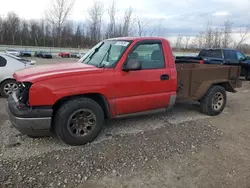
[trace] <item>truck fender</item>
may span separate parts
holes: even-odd
[[[52,105],[53,110],[57,111],[57,110],[61,105],[62,104],[67,101],[70,100],[80,97],[86,97],[91,99],[95,101],[100,105],[104,112],[105,116],[105,118],[111,119],[113,117],[114,111],[113,112],[114,106],[114,102],[112,100],[110,101],[107,100],[105,96],[99,93],[85,93],[87,94],[73,95],[69,96],[65,96],[57,100],[53,106]]]
[[[225,90],[229,92],[235,93],[238,91],[236,91],[228,80],[224,80],[218,81],[219,80],[215,81],[208,81],[201,84],[197,91],[194,95],[193,100],[198,100],[202,98],[206,93],[212,85],[219,85],[225,88]]]
[[[221,83],[217,84],[225,88],[225,90],[229,92],[235,93],[238,91],[235,90],[230,82],[223,82],[225,83]]]

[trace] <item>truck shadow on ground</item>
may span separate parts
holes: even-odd
[[[190,102],[188,103],[177,103],[174,108],[169,111],[164,110],[160,110],[147,114],[138,115],[134,117],[127,117],[119,118],[107,121],[104,130],[104,132],[101,137],[106,136],[110,137],[115,135],[126,134],[131,134],[145,131],[154,130],[163,126],[167,124],[177,124],[185,122],[190,121],[207,118],[209,118],[209,116],[202,114],[199,110],[200,107],[198,102]]]
[[[209,117],[199,112],[199,103],[177,103],[173,109],[169,111],[163,110],[156,111],[149,114],[140,115],[133,117],[127,117],[119,118],[111,120],[107,120],[102,133],[91,143],[96,144],[104,141],[109,140],[116,136],[133,134],[142,133],[149,131],[153,131],[162,127],[167,126],[170,124],[177,124]],[[58,149],[62,149],[71,148],[71,146],[67,145],[60,140],[56,136],[41,138],[30,138],[21,134],[17,132],[13,126],[9,125],[8,124],[7,128],[11,132],[16,134],[12,135],[7,135],[11,141],[6,147],[7,148],[15,150],[15,149],[22,150],[23,147],[25,151],[28,145],[34,144],[37,150],[40,148],[47,148],[46,150],[50,150],[49,148],[53,148],[58,147]]]
[[[104,127],[103,132],[90,144],[95,147],[104,142],[120,136],[126,136],[138,134],[143,134],[152,131],[152,134],[157,134],[157,130],[165,127],[166,131],[171,127],[175,126],[179,127],[179,124],[190,123],[200,119],[209,118],[209,117],[199,112],[199,105],[196,103],[184,103],[180,104],[176,104],[174,108],[170,111],[166,112],[165,110],[146,115],[141,115],[134,117],[127,117],[110,120],[107,121]],[[66,144],[55,136],[42,138],[30,138],[26,136],[19,133],[11,126],[9,121],[5,121],[3,124],[3,130],[1,135],[2,145],[5,149],[1,152],[5,155],[16,156],[22,155],[23,158],[34,156],[53,151],[65,149],[69,149],[74,148]],[[90,145],[88,144],[79,148],[84,147]]]

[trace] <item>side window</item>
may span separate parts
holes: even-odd
[[[245,60],[246,59],[245,55],[238,51],[237,52],[236,51],[238,60]]]
[[[237,61],[238,60],[237,56],[236,51],[232,50],[225,50],[224,53],[226,59],[232,60],[236,60]]]
[[[142,69],[158,69],[165,68],[164,56],[163,53],[162,49],[162,45],[157,43],[152,43],[148,44],[140,44],[129,54],[128,59],[129,60],[136,60],[141,62],[142,64]]]
[[[7,60],[1,56],[0,57],[0,67],[5,67],[7,63]]]

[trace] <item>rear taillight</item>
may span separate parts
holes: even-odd
[[[204,64],[204,60],[200,60],[200,64]]]

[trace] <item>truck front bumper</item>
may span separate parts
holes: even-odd
[[[15,91],[7,100],[6,109],[8,113],[10,122],[11,122],[14,127],[21,133],[30,136],[35,137],[48,136],[52,136],[51,127],[52,108],[47,107],[45,108],[41,108],[21,107],[23,108],[18,107],[18,102]]]

